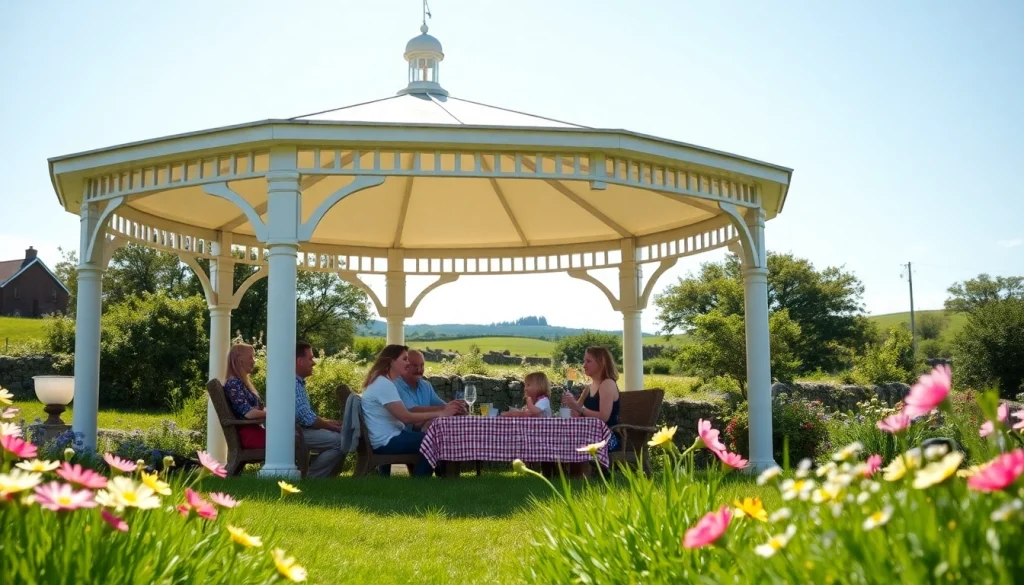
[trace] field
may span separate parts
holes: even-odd
[[[101,409],[98,414],[98,427],[104,429],[146,429],[159,427],[163,420],[171,420],[179,423],[175,414],[160,412],[121,411],[109,409]],[[37,418],[44,420],[49,416],[43,410],[43,404],[37,401],[15,401],[14,406],[21,410],[14,420],[24,419],[29,425]],[[73,413],[73,401],[66,411],[61,414],[61,419],[67,424],[71,424]]]
[[[451,340],[407,340],[408,346],[422,350],[427,347],[463,353],[469,353],[470,346],[475,344],[480,348],[481,352],[509,350],[513,355],[534,356],[550,356],[555,346],[554,342],[539,339],[516,337],[480,337],[474,338]]]
[[[45,319],[37,319],[10,317],[0,317],[0,348],[5,348],[8,343],[12,344],[44,340],[45,335],[44,325]]]
[[[884,332],[890,328],[901,323],[906,324],[909,328],[910,316],[909,312],[889,314],[871,316],[870,318],[878,327],[880,332]],[[949,313],[949,320],[940,337],[941,341],[945,343],[951,342],[955,334],[962,330],[967,321],[967,315],[963,313]],[[941,314],[946,312],[942,310],[930,310],[928,311],[915,311],[915,319],[924,314]]]

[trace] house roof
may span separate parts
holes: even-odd
[[[35,264],[39,264],[53,279],[62,288],[70,295],[70,291],[50,269],[37,257],[22,266],[24,259],[5,261],[0,261],[0,289],[17,278],[22,273]]]

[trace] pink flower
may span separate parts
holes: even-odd
[[[743,469],[747,467],[748,461],[738,454],[723,450],[721,451],[714,451],[715,455],[726,465],[734,469]]]
[[[871,477],[874,473],[880,469],[882,462],[882,457],[878,454],[874,454],[869,457],[866,461],[864,472],[864,477]]]
[[[73,491],[72,486],[53,481],[48,484],[40,485],[35,488],[36,501],[44,508],[53,511],[71,511],[80,508],[91,508],[97,505],[93,498],[93,494],[90,490]]]
[[[978,473],[968,479],[968,487],[978,491],[990,492],[1002,490],[1013,484],[1024,471],[1024,449],[1019,449],[998,456],[983,466]]]
[[[898,434],[907,428],[911,422],[911,417],[905,414],[899,413],[890,416],[876,423],[876,426],[881,430],[893,434]]]
[[[104,456],[104,460],[111,468],[124,473],[129,473],[134,472],[137,468],[137,464],[106,452]]]
[[[186,487],[186,504],[178,507],[178,511],[184,516],[189,516],[189,510],[194,509],[199,516],[209,520],[214,520],[217,516],[217,512],[213,505],[207,501],[198,493]]]
[[[929,374],[922,375],[919,380],[911,389],[904,401],[903,413],[912,419],[930,412],[941,404],[949,394],[951,385],[951,375],[949,365],[939,365]]]
[[[712,422],[699,419],[698,424],[698,435],[704,446],[714,452],[725,451],[726,447],[719,439],[719,430],[712,428]]]
[[[220,464],[217,460],[204,451],[199,451],[197,453],[202,465],[214,475],[223,478],[227,476],[226,468]]]
[[[4,450],[13,454],[16,458],[25,459],[32,458],[37,456],[37,447],[33,444],[24,440],[20,437],[13,435],[4,435],[0,437],[0,445]]]
[[[20,409],[16,407],[10,407],[6,408],[0,409],[0,418],[5,419],[10,419],[15,417],[20,411]]]
[[[233,508],[239,505],[240,502],[236,500],[229,495],[222,493],[214,492],[209,494],[209,498],[216,504],[225,508]]]
[[[1008,422],[1009,416],[1009,406],[1005,403],[1001,403],[997,410],[997,418],[1000,422],[1004,423]],[[995,432],[994,422],[990,421],[986,421],[980,426],[979,435],[982,437],[986,437]]]
[[[58,476],[71,483],[79,485],[84,488],[97,489],[105,488],[107,484],[107,478],[89,469],[83,469],[80,464],[71,464],[63,461],[62,466],[55,472]]]
[[[688,549],[700,548],[712,544],[722,536],[728,527],[731,519],[731,513],[728,507],[722,506],[718,512],[709,512],[693,527],[687,530],[684,537],[683,546]]]
[[[124,532],[128,532],[128,525],[122,518],[117,517],[105,510],[102,510],[101,515],[102,519],[110,525],[113,529]]]

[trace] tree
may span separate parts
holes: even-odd
[[[886,339],[880,344],[874,344],[867,346],[863,354],[857,357],[853,372],[854,379],[861,384],[881,384],[895,382],[909,382],[915,370],[915,358],[910,331],[905,324],[890,328]]]
[[[916,325],[917,333],[921,340],[937,340],[949,322],[949,317],[944,312],[938,311],[934,312],[927,312],[919,314],[916,319]]]
[[[61,255],[61,259],[55,264],[54,269],[55,276],[66,286],[69,291],[69,298],[66,311],[68,315],[72,315],[76,314],[77,304],[77,290],[78,286],[77,275],[78,258],[77,252],[73,250],[67,251],[58,246],[58,251]]]
[[[298,298],[296,332],[297,336],[329,354],[336,353],[346,346],[351,347],[354,340],[356,325],[369,321],[371,314],[368,299],[364,292],[344,282],[336,274],[320,272],[300,271],[297,280],[297,294]]]
[[[1024,299],[1008,298],[1001,300],[984,302],[972,311],[964,328],[954,337],[954,376],[969,385],[979,388],[998,384],[1001,397],[1011,399],[1021,390],[1024,379]]]
[[[989,303],[1009,299],[1024,299],[1024,277],[993,277],[983,273],[976,278],[953,284],[948,290],[950,296],[945,303],[945,308],[950,311],[970,313]]]
[[[586,332],[579,335],[566,336],[557,342],[552,352],[553,361],[571,364],[581,364],[584,358],[584,354],[587,348],[593,346],[606,347],[616,362],[622,362],[622,348],[621,339],[618,335],[596,332]]]
[[[706,314],[697,316],[690,334],[690,343],[681,348],[677,361],[686,370],[705,379],[720,376],[727,376],[739,381],[742,393],[746,396],[746,347],[744,318],[737,314],[727,314],[717,309]],[[800,326],[790,319],[787,309],[783,309],[772,314],[769,319],[769,328],[771,352],[771,366],[773,377],[787,382],[798,373],[801,363],[794,350],[800,338]]]
[[[819,271],[808,261],[789,254],[768,253],[768,298],[770,315],[786,309],[790,320],[799,326],[801,334],[792,347],[795,357],[801,363],[800,372],[817,370],[835,371],[849,366],[849,356],[873,337],[874,327],[863,313],[862,298],[864,287],[856,276],[837,267],[829,267]],[[744,314],[742,272],[739,258],[731,254],[724,262],[703,264],[698,275],[682,279],[655,298],[663,333],[693,332],[697,318],[717,310],[724,316]]]
[[[173,299],[184,298],[194,294],[189,283],[194,277],[188,267],[181,262],[178,256],[139,244],[129,243],[114,252],[103,277],[103,287],[104,301],[107,305],[119,303],[130,297],[150,293],[162,293]]]

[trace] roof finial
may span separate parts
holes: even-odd
[[[427,18],[432,18],[428,4],[427,0],[423,0],[423,19],[422,24],[420,28],[421,32],[425,34],[428,32],[429,28],[426,23]]]

